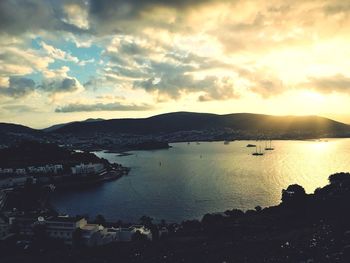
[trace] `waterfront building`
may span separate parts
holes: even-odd
[[[103,171],[105,167],[104,168],[104,164],[100,163],[93,163],[85,164],[81,163],[81,164],[71,167],[72,174],[95,174]]]
[[[31,176],[27,176],[23,175],[21,176],[14,176],[3,178],[0,181],[0,189],[4,188],[8,188],[18,186],[24,186],[28,179],[31,179],[33,183],[36,183],[36,179]]]
[[[57,174],[63,171],[63,165],[61,164],[47,164],[49,165],[34,167],[36,166],[32,166],[28,167],[28,172],[31,173],[36,174],[40,173],[45,174],[51,173],[53,174]]]
[[[141,225],[133,225],[133,226],[126,228],[121,227],[117,228],[109,228],[107,231],[111,233],[115,233],[115,241],[122,242],[128,242],[132,241],[134,235],[138,232],[143,235],[145,235],[148,240],[152,240],[152,235],[150,230],[145,227]]]
[[[58,216],[59,217],[54,217],[46,219],[40,218],[38,220],[39,225],[40,223],[45,224],[46,228],[46,232],[50,237],[63,240],[65,244],[72,245],[73,241],[73,237],[74,233],[78,228],[82,229],[87,223],[86,219],[82,217],[78,217],[76,218],[72,217]]]

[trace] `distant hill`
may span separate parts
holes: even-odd
[[[75,121],[73,122],[63,123],[50,126],[50,127],[43,129],[42,130],[42,131],[47,132],[52,132],[61,128],[67,125],[78,122],[80,121]],[[105,119],[99,118],[95,118],[97,119],[91,118],[79,122],[93,122],[102,121]]]
[[[26,139],[36,139],[41,137],[42,131],[33,129],[22,125],[17,124],[5,123],[0,123],[0,144],[3,145],[9,145],[19,140]]]
[[[55,144],[46,143],[42,143],[35,141],[27,141],[25,140],[20,142],[16,145],[9,148],[0,149],[0,167],[4,168],[9,167],[24,167],[32,165],[58,164],[70,165],[78,163],[101,162],[106,162],[102,160],[95,155],[90,153],[74,152],[60,147]]]
[[[35,134],[41,132],[38,130],[36,130],[22,125],[9,123],[0,123],[0,134],[9,133],[20,133]]]
[[[162,134],[186,131],[222,130],[229,129],[247,134],[295,134],[322,135],[327,134],[331,136],[345,136],[350,135],[350,126],[330,119],[316,116],[275,116],[258,114],[242,113],[221,115],[204,113],[178,112],[153,116],[148,118],[130,119],[117,119],[89,122],[76,122],[65,125],[54,130],[54,132],[62,134],[67,133],[78,135],[89,134],[98,132],[105,133],[155,134]]]

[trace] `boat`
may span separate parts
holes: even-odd
[[[261,151],[261,147],[259,145],[259,153],[256,146],[256,151],[253,153],[251,154],[254,156],[261,156],[265,154]]]
[[[249,144],[245,147],[258,147],[254,144]]]
[[[266,143],[266,145],[265,150],[271,150],[269,151],[274,150],[274,147],[272,147],[272,142],[270,139],[269,144],[269,145],[268,147]]]

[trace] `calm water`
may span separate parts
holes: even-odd
[[[350,139],[331,139],[326,142],[304,141],[273,141],[274,151],[266,152],[264,156],[251,156],[253,148],[247,148],[248,141],[236,141],[226,145],[221,142],[204,142],[199,144],[175,143],[170,150],[144,151],[130,152],[134,155],[120,157],[114,154],[100,152],[96,154],[111,161],[120,163],[131,168],[130,174],[118,180],[82,190],[60,193],[56,193],[52,201],[59,211],[73,215],[78,214],[89,214],[92,219],[98,214],[102,214],[109,220],[137,221],[142,215],[149,215],[157,220],[164,219],[168,221],[179,221],[186,219],[200,218],[204,213],[223,211],[234,208],[251,209],[257,205],[264,206],[274,205],[280,202],[281,190],[290,184],[297,183],[303,186],[307,192],[313,192],[316,187],[327,185],[327,179],[330,174],[341,171],[350,171]]]

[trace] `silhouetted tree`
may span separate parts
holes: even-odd
[[[181,225],[184,232],[189,233],[195,233],[201,231],[202,227],[201,223],[197,220],[185,220],[187,221],[183,221]]]
[[[305,198],[307,196],[305,191],[303,187],[297,184],[292,184],[294,185],[289,185],[287,188],[282,190],[282,202],[285,204],[300,204]]]
[[[345,182],[349,182],[350,180],[350,173],[346,173],[342,172],[340,173],[336,173],[329,176],[328,179],[331,185],[332,184],[341,184]]]
[[[100,225],[104,225],[106,222],[106,221],[103,215],[99,214],[98,214],[95,219],[95,223]]]
[[[34,238],[35,238],[40,241],[45,241],[48,237],[46,231],[46,225],[44,224],[35,224],[33,228],[33,230]]]
[[[231,209],[233,210],[229,210],[225,211],[225,214],[231,217],[236,218],[242,217],[244,214],[245,213],[241,210],[237,209]]]
[[[256,212],[261,212],[262,211],[262,207],[258,205],[258,206],[255,207]]]
[[[84,244],[83,243],[82,229],[78,228],[73,232],[72,237],[73,247],[76,248],[82,248]]]
[[[132,241],[138,241],[138,242],[142,241],[146,241],[148,240],[146,235],[142,234],[141,232],[137,230],[132,236]]]
[[[147,228],[151,228],[153,224],[153,218],[143,215],[145,216],[143,216],[139,219],[140,223],[141,224],[147,227]]]

